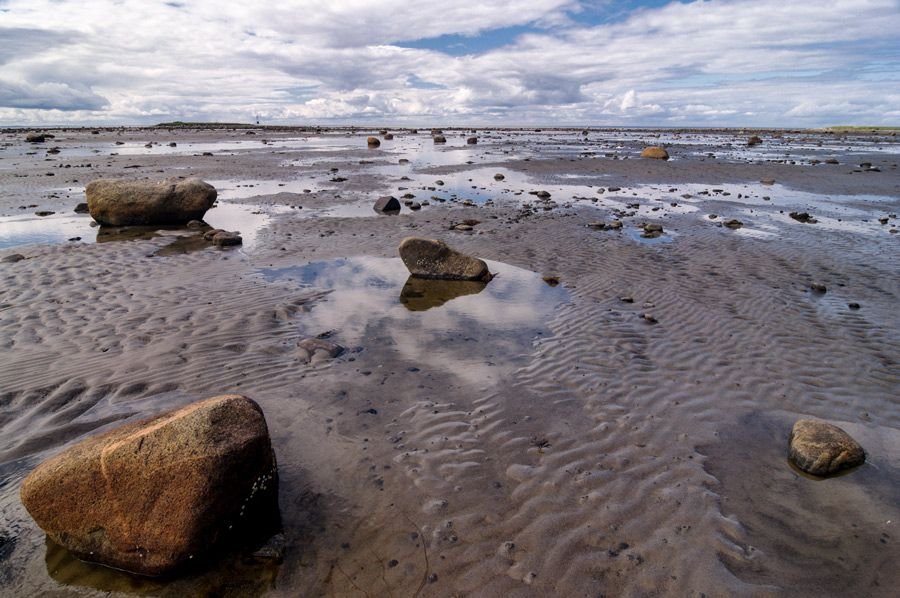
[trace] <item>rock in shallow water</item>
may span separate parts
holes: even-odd
[[[255,401],[239,395],[222,395],[187,405],[145,421],[128,424],[83,441],[39,465],[23,482],[21,490],[22,503],[47,535],[82,559],[143,575],[162,575],[198,559],[229,539],[234,529],[258,515],[270,523],[277,519],[277,470],[264,415]]]
[[[412,276],[423,278],[453,280],[490,281],[492,276],[486,264],[483,260],[463,254],[452,249],[441,241],[410,237],[402,241],[399,248],[400,256]]]
[[[852,437],[839,427],[820,421],[801,419],[794,424],[791,433],[789,459],[804,472],[819,476],[824,476],[864,463],[866,456],[865,451]]]
[[[172,225],[183,224],[191,220],[200,220],[216,200],[217,192],[213,186],[197,178],[156,181],[99,179],[87,184],[86,191],[88,208],[92,217],[102,225],[117,226],[146,225]]]

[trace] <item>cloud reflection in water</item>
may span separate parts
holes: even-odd
[[[482,383],[493,378],[498,365],[510,365],[529,351],[535,337],[546,332],[545,322],[559,304],[567,300],[568,292],[562,288],[547,286],[539,274],[497,262],[487,262],[496,278],[481,288],[448,289],[441,284],[428,290],[418,281],[408,281],[408,272],[401,260],[361,256],[279,269],[262,270],[265,280],[290,280],[301,286],[333,290],[325,300],[313,307],[298,323],[309,336],[334,329],[342,344],[362,347],[367,350],[389,350],[397,353],[394,357],[413,363],[424,369],[445,370],[473,383]]]

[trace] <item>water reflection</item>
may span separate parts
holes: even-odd
[[[494,367],[508,364],[530,350],[533,339],[546,331],[544,323],[560,304],[568,299],[568,292],[561,287],[549,287],[539,274],[497,262],[487,262],[495,277],[488,285],[439,283],[433,286],[409,280],[408,271],[399,258],[355,257],[286,268],[261,270],[267,281],[288,281],[303,287],[331,289],[328,298],[317,304],[297,322],[307,336],[333,330],[341,344],[391,352],[391,357],[415,363],[420,367],[447,371],[475,384],[495,377]]]
[[[84,562],[77,558],[47,536],[46,543],[45,563],[49,577],[66,588],[80,587],[110,593],[119,593],[142,596],[215,596],[222,595],[263,596],[274,588],[279,566],[278,561],[253,558],[235,551],[190,574],[172,578],[168,577],[156,578],[138,576],[100,565]]]
[[[267,225],[275,208],[263,210],[256,206],[220,202],[205,214],[204,221],[208,226],[197,231],[180,226],[97,227],[91,216],[64,214],[41,217],[33,216],[0,218],[0,249],[36,244],[56,244],[68,242],[95,242],[100,243],[118,241],[143,240],[166,236],[174,237],[176,244],[169,253],[179,253],[208,247],[209,243],[202,244],[196,240],[197,234],[211,227],[240,232],[243,239],[243,248],[252,248],[256,244],[259,231]]]
[[[409,276],[400,293],[400,302],[411,311],[422,311],[441,306],[453,299],[464,296],[477,294],[485,289],[488,283],[480,281],[430,280]]]

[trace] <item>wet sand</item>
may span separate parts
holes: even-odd
[[[0,134],[0,258],[17,252],[27,258],[0,268],[0,595],[47,595],[502,596],[891,596],[899,584],[900,458],[900,237],[896,215],[900,210],[900,145],[894,137],[768,132],[754,149],[739,132],[572,131],[479,131],[477,146],[466,146],[464,131],[446,130],[448,144],[435,148],[427,131],[395,133],[376,150],[365,149],[367,132],[129,130],[61,131],[43,146],[24,144],[22,132]],[[286,547],[280,566],[234,555],[175,581],[140,580],[78,562],[47,543],[18,500],[19,482],[35,464],[89,433],[226,391],[257,399],[266,414],[279,464]],[[164,251],[183,230],[102,244],[88,217],[69,215],[87,182],[102,176],[176,177],[182,173],[215,182],[227,228],[240,229],[249,243],[230,251],[190,244],[184,251]],[[443,290],[415,311],[400,299],[407,277],[395,248],[410,235],[438,238],[489,261],[499,276],[484,289]],[[867,464],[841,477],[815,481],[786,462],[789,427],[801,416],[824,419],[842,426],[868,450]],[[341,357],[311,363],[296,343],[322,334],[348,348]],[[426,206],[391,217],[377,216],[369,207],[379,195],[407,193]],[[63,235],[35,236],[36,223],[74,219]],[[640,160],[642,146],[666,143],[671,161]],[[650,241],[639,236],[641,222],[661,222],[666,234]],[[618,217],[625,223],[622,232],[588,226]],[[809,212],[817,224],[798,223],[789,212]],[[449,229],[464,220],[481,221],[466,233]],[[545,203],[528,193],[544,189],[553,196]],[[736,231],[720,225],[733,217],[744,224]],[[810,283],[826,284],[825,295],[812,292]]]

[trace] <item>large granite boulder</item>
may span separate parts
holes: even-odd
[[[839,427],[824,422],[806,419],[801,419],[794,424],[790,437],[789,459],[802,470],[813,475],[824,476],[864,463],[866,456],[864,449],[852,437]]]
[[[161,576],[199,559],[234,536],[235,530],[260,527],[262,522],[277,521],[277,470],[264,415],[255,401],[239,395],[222,395],[188,405],[144,421],[128,424],[82,441],[36,467],[22,483],[21,496],[24,506],[49,537],[82,559],[142,575]]]
[[[410,237],[403,240],[399,247],[400,256],[413,277],[450,280],[490,281],[493,277],[484,261],[464,254],[454,250],[441,241]]]
[[[191,220],[200,220],[216,200],[217,192],[213,186],[197,178],[159,180],[157,181],[99,179],[87,184],[86,191],[88,208],[92,218],[103,225],[119,226],[140,225],[175,225],[184,224]]]
[[[641,153],[641,158],[668,160],[669,156],[667,152],[664,148],[657,146],[651,146],[643,149]]]

